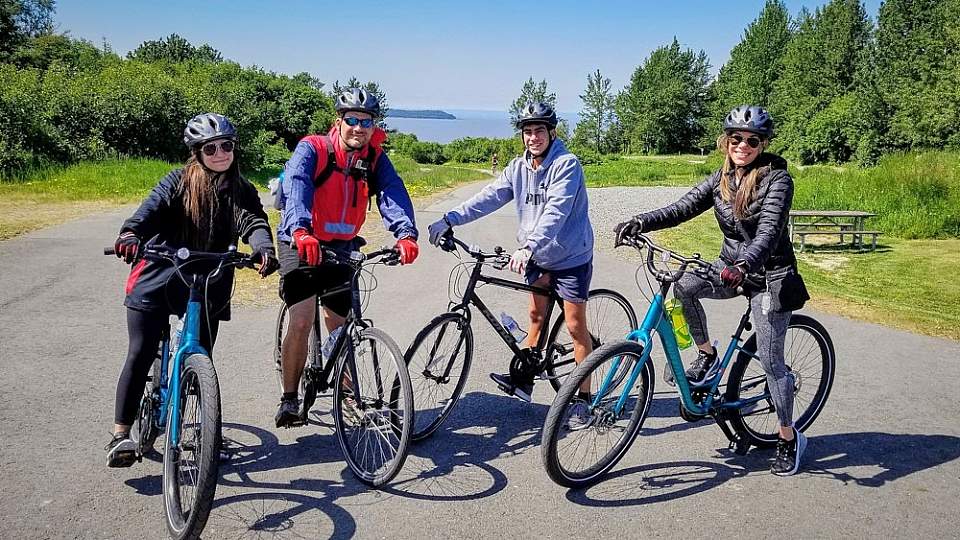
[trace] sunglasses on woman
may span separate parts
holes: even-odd
[[[227,154],[232,153],[235,147],[234,141],[228,140],[218,143],[213,142],[205,144],[200,148],[205,156],[212,156],[216,154],[218,148]]]
[[[366,119],[362,119],[355,117],[346,117],[342,119],[347,125],[351,127],[355,127],[359,125],[363,128],[371,128],[374,122],[373,119],[368,118]]]
[[[734,146],[739,146],[742,142],[746,141],[750,148],[756,149],[760,145],[762,141],[759,137],[752,136],[745,138],[739,134],[733,134],[728,136],[729,138],[729,143]]]

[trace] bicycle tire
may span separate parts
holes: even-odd
[[[275,340],[273,355],[273,362],[271,366],[275,373],[275,377],[280,392],[283,393],[282,362],[282,343],[285,336],[288,308],[285,302],[281,301],[280,308],[278,313],[274,336]]]
[[[786,366],[796,376],[794,403],[794,426],[801,432],[805,431],[820,414],[830,393],[835,375],[835,352],[832,340],[824,327],[817,320],[805,315],[793,314],[789,322],[784,350]],[[744,436],[751,445],[762,448],[772,448],[777,444],[779,423],[772,402],[768,397],[757,406],[732,411],[730,422],[735,431]],[[756,350],[756,335],[754,334],[745,343],[730,371],[725,397],[728,402],[738,400],[755,393],[755,389],[762,387],[764,393],[769,394],[765,374],[759,361],[752,352]],[[803,391],[805,387],[813,387],[812,393]]]
[[[474,347],[474,337],[470,323],[462,313],[448,312],[436,317],[420,330],[404,356],[410,374],[415,408],[412,440],[417,441],[427,438],[444,422],[461,396],[471,366]],[[448,367],[449,371],[445,381],[441,377]],[[448,362],[437,362],[437,358],[449,358]],[[456,361],[462,359],[458,366]]]
[[[172,406],[168,417],[163,462],[163,497],[167,527],[171,537],[179,540],[200,538],[213,504],[217,483],[219,450],[221,446],[221,419],[219,386],[215,369],[208,356],[194,353],[185,359],[180,377],[180,393],[175,397],[180,413],[180,426],[172,425]],[[180,432],[179,442],[174,448],[172,438],[174,432]],[[184,497],[191,492],[193,497]]]
[[[606,342],[623,339],[638,326],[636,315],[630,303],[623,295],[608,289],[595,289],[590,291],[587,304],[587,320],[594,351]],[[573,355],[572,338],[567,330],[562,310],[553,323],[550,335],[546,345],[544,358],[546,359],[545,373],[555,391],[559,391],[565,378],[577,367]]]
[[[615,417],[612,407],[623,393],[626,374],[633,370],[643,354],[643,346],[636,342],[622,340],[602,345],[585,359],[565,381],[549,410],[544,424],[541,457],[549,477],[558,485],[574,488],[592,484],[619,462],[629,449],[637,436],[648,413],[653,395],[653,370],[649,359],[643,366],[628,395],[623,411]],[[591,394],[595,396],[615,357],[622,359],[611,379],[615,382],[600,399],[599,407],[590,412],[589,423],[576,429],[570,427],[570,406],[578,401],[575,396],[582,382],[590,376]],[[591,458],[579,458],[580,465],[575,468],[573,462],[578,458],[566,459],[564,452],[567,448],[574,453],[601,450]],[[591,434],[597,437],[595,442],[584,441]],[[630,411],[629,417],[623,418],[625,411]]]
[[[407,456],[414,420],[413,397],[409,374],[403,355],[394,340],[381,330],[371,327],[354,332],[349,343],[342,348],[339,356],[334,388],[334,402],[333,413],[338,441],[349,467],[361,482],[374,487],[382,486],[394,478],[401,469]],[[349,367],[355,364],[358,383],[353,385]],[[354,387],[359,387],[360,396],[353,395]],[[390,398],[396,391],[397,399]]]

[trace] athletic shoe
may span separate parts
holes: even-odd
[[[512,380],[509,374],[501,374],[491,373],[490,377],[498,386],[503,392],[528,402],[532,402],[533,382],[515,384]]]
[[[712,355],[701,350],[693,364],[685,373],[688,380],[691,385],[696,386],[703,385],[715,375],[719,367],[719,362],[717,362],[717,355],[715,351]]]
[[[283,427],[287,428],[303,424],[299,413],[299,404],[297,399],[282,399],[279,405],[275,418],[275,423],[277,428]]]
[[[592,425],[593,417],[590,412],[588,403],[578,398],[568,410],[569,414],[566,424],[568,431],[578,431],[587,428]]]
[[[122,432],[114,434],[111,440],[104,448],[108,453],[107,458],[107,466],[113,468],[131,467],[137,459],[137,445],[130,436],[129,432]]]
[[[775,458],[771,470],[772,473],[779,476],[787,476],[795,474],[799,469],[801,458],[806,446],[806,437],[794,428],[795,438],[791,441],[786,441],[782,439],[778,439]]]

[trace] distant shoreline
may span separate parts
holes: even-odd
[[[402,118],[431,119],[452,120],[456,120],[457,116],[441,110],[422,110],[400,109],[391,109],[388,110],[387,117]]]

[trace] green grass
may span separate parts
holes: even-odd
[[[934,240],[910,240],[884,237],[878,251],[858,253],[829,251],[797,254],[801,272],[812,296],[810,307],[930,335],[960,340],[960,282],[952,276],[960,266],[960,239]],[[719,255],[721,235],[712,213],[707,213],[676,228],[655,233],[659,240],[672,249],[687,254],[697,251],[710,260]]]
[[[708,160],[710,156],[680,155],[678,156],[625,156],[618,159],[608,160],[598,164],[590,164],[583,166],[588,187],[633,186],[692,186],[716,169]]]
[[[793,209],[841,210],[859,210],[877,213],[876,217],[868,219],[865,226],[871,230],[879,230],[890,236],[909,239],[928,238],[960,238],[960,152],[926,152],[925,153],[895,154],[883,157],[877,166],[865,169],[850,167],[808,167],[794,173],[796,189]]]

